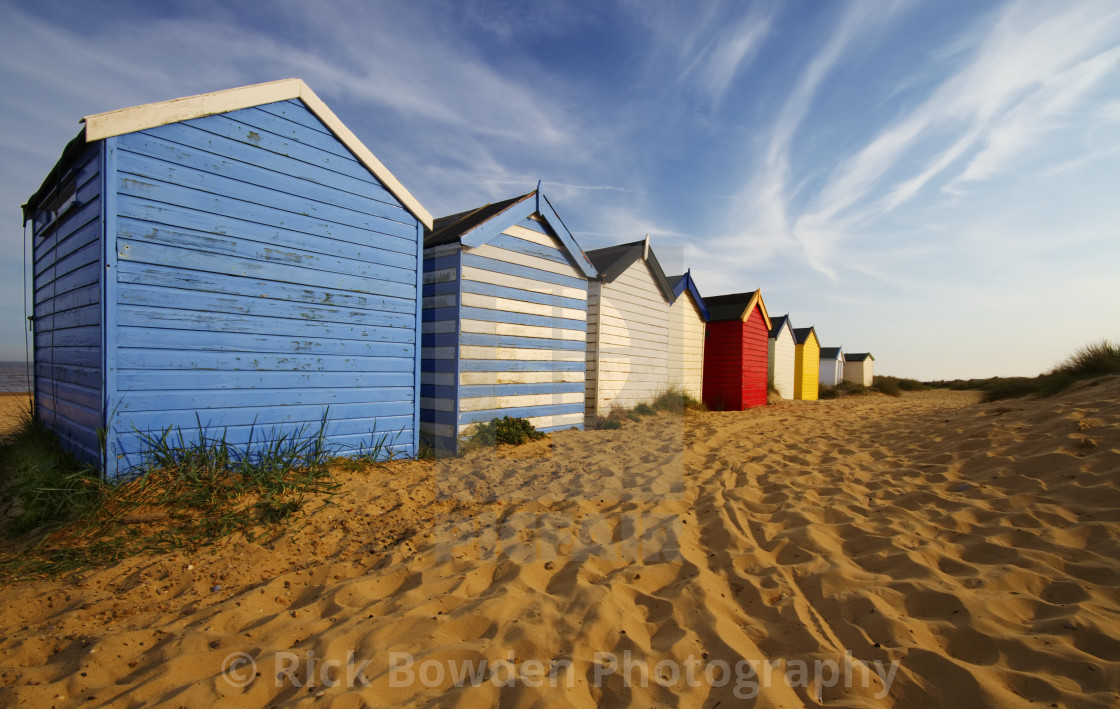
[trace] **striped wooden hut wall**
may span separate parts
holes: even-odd
[[[539,190],[520,197],[437,220],[425,248],[421,430],[441,453],[455,453],[459,439],[476,424],[507,416],[525,418],[541,431],[583,427],[588,276],[596,273],[544,195]]]
[[[773,326],[759,291],[705,298],[709,314],[705,347],[703,387],[703,399],[706,406],[714,410],[740,410],[767,404],[768,360],[768,335]]]
[[[681,386],[684,392],[698,400],[702,400],[704,348],[708,315],[707,309],[689,271],[682,275],[668,278],[676,299],[670,308],[669,377],[670,386]]]
[[[869,353],[850,353],[845,356],[843,368],[843,380],[861,384],[864,386],[871,386],[874,378],[873,375],[874,357]]]
[[[90,443],[99,428],[107,429],[104,466],[110,477],[141,464],[146,435],[174,428],[195,440],[198,426],[236,446],[251,446],[279,436],[312,439],[326,416],[325,443],[335,452],[355,451],[383,437],[391,452],[409,454],[415,451],[419,398],[420,241],[430,216],[301,80],[286,80],[86,117],[84,129],[26,209],[35,222],[37,331],[37,407],[81,456],[92,461],[98,453]],[[52,220],[56,197],[97,172],[101,195]],[[42,247],[64,236],[79,219],[81,239],[91,239],[77,255]],[[68,406],[73,418],[63,423],[50,413]],[[63,356],[57,345],[76,348]]]
[[[768,340],[768,380],[772,382],[780,397],[787,399],[794,399],[795,361],[795,355],[796,347],[788,314],[772,319],[772,326]]]
[[[819,395],[819,364],[820,344],[813,327],[808,328],[798,328],[794,330],[794,337],[796,342],[795,359],[795,382],[794,395],[797,400],[817,400]]]
[[[587,252],[599,275],[589,283],[588,302],[586,414],[591,417],[606,416],[614,406],[627,408],[652,400],[669,386],[669,311],[675,296],[647,240]]]

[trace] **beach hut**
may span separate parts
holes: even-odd
[[[669,387],[669,311],[675,296],[650,245],[648,237],[644,240],[587,252],[599,275],[589,283],[588,304],[586,411],[591,418],[605,416],[615,405],[627,408],[652,400]]]
[[[773,385],[783,399],[794,399],[794,393],[796,346],[788,314],[773,318],[768,340],[768,379]]]
[[[702,400],[703,390],[702,386],[704,350],[708,312],[689,270],[684,275],[667,278],[675,297],[670,310],[669,375],[670,385],[678,385],[689,395],[698,400]]]
[[[281,438],[316,440],[325,413],[324,443],[339,452],[382,440],[393,453],[414,453],[418,420],[421,238],[432,217],[303,81],[291,79],[92,115],[24,208],[24,219],[32,222],[36,414],[78,458],[101,463],[112,478],[142,462],[143,436],[179,426],[187,439],[197,439],[199,427],[239,447]]]
[[[801,400],[817,400],[819,393],[819,362],[820,346],[814,327],[794,329],[795,349],[795,375],[794,398]]]
[[[826,386],[835,386],[841,382],[843,378],[843,371],[844,361],[841,347],[826,347],[820,349],[819,376],[819,384]]]
[[[539,430],[548,431],[583,426],[588,295],[588,279],[597,273],[539,188],[535,192],[435,220],[434,231],[425,238],[421,432],[442,453],[455,453],[458,438],[477,424],[506,416],[525,418]]]
[[[760,290],[750,292],[705,298],[709,313],[704,356],[703,401],[707,407],[714,410],[740,410],[767,404],[768,358],[768,338],[773,325],[766,310]]]
[[[843,369],[843,380],[852,382],[866,386],[871,386],[873,383],[873,369],[874,357],[869,353],[849,353],[845,355]]]

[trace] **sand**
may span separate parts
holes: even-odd
[[[143,557],[69,578],[12,583],[0,590],[0,704],[7,706],[564,706],[829,707],[1118,706],[1120,695],[1120,378],[1046,399],[980,404],[976,393],[939,391],[784,404],[744,412],[649,418],[616,431],[564,432],[521,448],[489,451],[446,463],[404,462],[382,469],[338,473],[345,489],[294,533],[261,544],[233,538],[202,552]],[[490,664],[475,684],[452,674]]]

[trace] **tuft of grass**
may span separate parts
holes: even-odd
[[[841,381],[836,386],[819,385],[818,399],[831,399],[849,396],[866,394],[869,390],[861,384],[845,381]]]
[[[1042,397],[1055,395],[1082,381],[1120,373],[1120,344],[1107,340],[1103,340],[1080,348],[1051,370],[1036,377],[996,378],[978,381],[979,386],[984,392],[984,400],[990,402],[1003,399],[1030,396]]]
[[[977,390],[983,392],[983,399],[988,402],[1011,398],[1030,396],[1042,397],[1055,395],[1082,381],[1109,375],[1120,374],[1120,343],[1104,340],[1080,348],[1052,369],[1035,377],[995,377],[983,379],[927,381],[926,386],[956,390]]]
[[[483,447],[493,447],[500,444],[519,445],[543,438],[548,434],[536,430],[527,419],[506,416],[502,418],[495,418],[488,422],[476,424],[468,434],[462,438],[459,447],[460,453],[465,453]]]
[[[843,381],[833,387],[820,385],[819,398],[828,399],[878,392],[889,396],[900,397],[904,391],[924,391],[926,387],[922,382],[912,379],[889,376],[875,376],[873,384],[869,387],[853,382]]]
[[[0,576],[51,575],[112,562],[140,553],[197,548],[238,532],[250,539],[287,532],[312,495],[319,496],[325,506],[338,485],[327,467],[335,461],[325,442],[326,412],[316,429],[308,425],[294,432],[266,431],[243,447],[229,443],[225,431],[212,435],[199,423],[196,436],[173,426],[155,433],[139,433],[145,450],[144,465],[130,478],[113,486],[103,481],[97,470],[69,462],[57,438],[39,422],[29,422],[0,448],[12,481],[8,489],[26,521],[9,527],[12,534],[45,525],[49,531],[15,555],[0,559]],[[35,463],[42,460],[62,460],[59,474],[49,478]],[[52,517],[39,511],[42,499],[58,505]],[[60,479],[73,481],[68,489],[58,484]]]
[[[894,397],[898,397],[902,395],[903,389],[898,378],[887,376],[879,376],[874,378],[873,384],[868,389],[871,391],[876,391],[883,394]]]
[[[704,404],[687,393],[682,386],[674,384],[669,386],[656,395],[652,401],[639,403],[629,410],[617,404],[612,405],[610,412],[605,416],[599,417],[595,424],[596,429],[619,429],[622,422],[627,420],[636,422],[641,421],[643,416],[652,416],[660,412],[681,415],[687,411],[706,411]]]
[[[1077,350],[1050,373],[1057,375],[1066,375],[1079,380],[1114,374],[1120,374],[1120,343],[1103,340],[1083,347]]]
[[[21,412],[17,427],[0,446],[0,467],[5,473],[5,495],[15,513],[8,521],[7,531],[12,536],[18,536],[38,528],[62,523],[96,508],[107,492],[99,471],[94,467],[82,463],[60,445],[54,433],[25,409]]]
[[[651,404],[653,409],[675,414],[682,414],[686,411],[702,411],[707,409],[703,403],[692,396],[679,384],[672,384],[656,396]]]

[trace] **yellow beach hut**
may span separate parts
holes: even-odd
[[[807,328],[797,328],[793,330],[796,345],[795,350],[795,367],[794,398],[801,400],[814,400],[818,399],[820,346],[819,341],[813,327]]]

